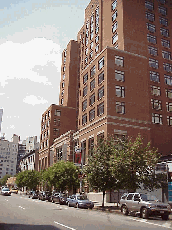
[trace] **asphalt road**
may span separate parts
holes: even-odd
[[[147,220],[142,219],[138,217],[128,216],[124,216],[120,214],[108,213],[104,213],[99,211],[82,209],[77,209],[72,207],[68,207],[64,205],[60,205],[49,202],[30,199],[26,196],[17,194],[12,194],[12,196],[4,196],[0,195],[0,230],[54,230],[99,230],[114,230],[118,229],[123,230],[128,229],[135,230],[148,229],[146,228],[159,230],[168,229],[172,229],[172,221],[163,221],[159,218],[155,218]]]

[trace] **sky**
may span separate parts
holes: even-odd
[[[77,34],[84,22],[84,12],[90,0],[4,0],[0,2],[0,79],[0,109],[3,109],[3,113],[1,129],[1,133],[5,133],[5,138],[10,141],[14,133],[19,135],[21,140],[25,140],[29,136],[37,136],[39,141],[41,129],[41,117],[44,111],[52,104],[59,104],[59,94],[61,74],[60,72],[61,66],[61,54],[70,40],[76,40]]]

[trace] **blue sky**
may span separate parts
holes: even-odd
[[[23,141],[27,136],[40,136],[41,118],[42,113],[53,103],[58,104],[60,77],[61,53],[71,39],[76,39],[77,33],[84,23],[84,10],[90,1],[86,0],[11,0],[0,1],[0,61],[1,65],[0,72],[0,108],[3,108],[3,119],[1,130],[5,135],[6,139],[10,140],[13,134],[19,135]]]

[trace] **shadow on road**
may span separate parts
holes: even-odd
[[[0,230],[60,230],[60,229],[54,226],[48,225],[34,225],[18,224],[12,224],[0,223]]]

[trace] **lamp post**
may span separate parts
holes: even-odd
[[[82,186],[82,182],[83,170],[83,142],[81,142],[81,170],[80,183],[80,193],[82,193],[82,188],[83,190]]]

